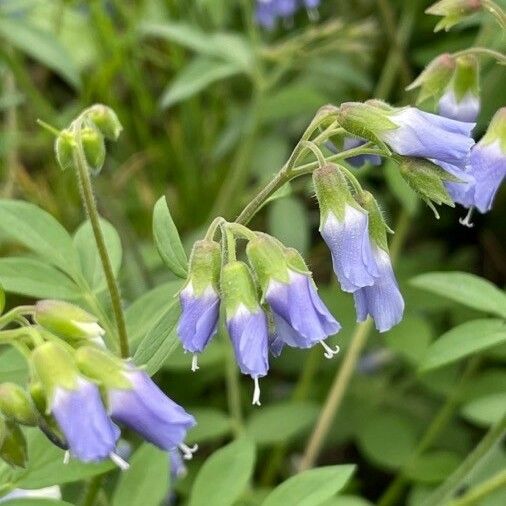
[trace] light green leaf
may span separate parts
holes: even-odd
[[[456,469],[462,459],[457,454],[448,451],[436,450],[418,456],[413,463],[406,468],[406,474],[411,480],[422,483],[435,484],[443,481]]]
[[[197,94],[216,81],[224,79],[239,73],[241,71],[234,64],[227,62],[223,62],[205,57],[195,57],[185,68],[181,70],[174,80],[170,83],[164,91],[160,99],[160,107],[166,108]]]
[[[255,458],[255,446],[250,440],[243,438],[235,441],[213,453],[206,461],[200,470],[195,480],[190,497],[189,506],[230,506],[238,499],[245,489],[253,473]]]
[[[461,410],[462,415],[468,420],[480,426],[488,427],[493,425],[500,421],[506,414],[506,392],[501,392],[488,395],[474,400],[464,405]]]
[[[7,500],[6,502],[2,502],[2,506],[72,506],[72,504],[65,501],[58,500],[54,499],[36,498],[19,498],[17,499]]]
[[[78,258],[73,246],[71,237],[65,230],[49,213],[30,203],[16,200],[0,199],[0,230],[5,234],[7,238],[28,248],[33,251],[44,260],[71,275],[75,274],[79,269]]]
[[[343,488],[351,477],[355,469],[354,465],[338,465],[336,466],[326,466],[305,471],[290,478],[273,490],[262,504],[262,506],[284,506],[288,505],[307,506],[314,506],[319,505],[333,496]]]
[[[16,349],[12,347],[4,347],[0,355],[0,383],[7,382],[14,382],[25,386],[28,376],[28,365],[23,355]]]
[[[477,276],[463,272],[432,272],[417,276],[411,280],[411,284],[416,287],[432,292],[472,308],[506,317],[506,294],[493,285],[492,283]]]
[[[182,278],[186,278],[188,261],[178,232],[169,210],[165,197],[161,197],[154,206],[153,215],[153,230],[154,240],[162,259],[173,273]]]
[[[288,197],[287,198],[279,199],[272,204],[269,209],[269,225],[271,234],[283,242],[286,246],[295,248],[303,254],[307,252],[310,240],[310,228],[308,220],[308,213],[298,198]]]
[[[158,506],[167,494],[169,489],[170,480],[169,471],[169,459],[167,453],[150,444],[145,443],[135,452],[130,462],[130,468],[121,474],[113,496],[112,506]]]
[[[369,460],[387,469],[396,469],[403,465],[408,459],[415,447],[416,443],[416,435],[413,428],[405,418],[394,413],[384,412],[378,412],[364,422],[358,433],[358,438],[359,446]],[[393,444],[391,437],[395,433],[395,444]]]
[[[336,497],[322,503],[318,506],[373,506],[373,504],[365,499],[358,496],[348,495],[340,495]]]
[[[246,434],[259,444],[272,444],[287,441],[294,437],[298,436],[311,426],[317,417],[319,410],[317,405],[305,402],[288,402],[265,406],[261,410],[255,411],[248,421],[246,428]]]
[[[148,330],[145,336],[140,343],[134,355],[134,362],[139,365],[145,366],[148,374],[152,375],[160,369],[167,358],[176,348],[179,342],[177,335],[177,323],[179,319],[180,311],[180,305],[178,300],[175,299],[167,305],[167,308]]]
[[[229,417],[225,414],[218,410],[209,408],[189,408],[189,412],[196,418],[197,425],[189,430],[188,434],[186,439],[192,443],[200,443],[204,441],[214,440],[228,434],[231,429],[231,422]]]
[[[430,346],[424,359],[421,365],[422,372],[428,371],[454,362],[475,353],[479,353],[493,346],[506,342],[506,324],[501,319],[479,319],[464,323],[450,330],[444,334]]]
[[[10,257],[6,258],[0,258],[0,282],[6,291],[40,299],[48,298],[70,300],[78,298],[81,295],[79,289],[68,276],[50,265],[39,260],[23,257]]]
[[[82,272],[90,287],[95,291],[100,291],[106,288],[106,280],[90,222],[86,221],[79,227],[74,236],[74,244],[79,256]],[[100,218],[100,223],[106,246],[109,256],[114,274],[116,277],[121,266],[122,256],[122,249],[120,237],[114,227],[106,220]]]
[[[182,286],[182,281],[178,280],[165,283],[147,292],[132,303],[125,311],[125,317],[130,344],[135,348],[145,334],[147,329],[152,323],[160,318],[170,304],[174,303],[174,298]]]
[[[4,40],[57,73],[69,83],[76,88],[80,87],[80,78],[79,73],[70,53],[68,53],[66,49],[50,32],[44,31],[19,19],[11,17],[0,17],[0,35]]]

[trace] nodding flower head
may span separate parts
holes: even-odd
[[[80,374],[76,366],[74,356],[61,345],[53,343],[46,343],[37,347],[32,355],[33,366],[37,376],[43,387],[46,398],[47,411],[52,414],[65,438],[71,455],[84,462],[95,462],[113,456],[118,436],[118,431],[109,418],[102,401],[98,387]]]
[[[63,301],[55,300],[40,300],[35,306],[34,318],[37,323],[44,328],[70,342],[82,340],[89,340],[95,342],[96,344],[103,345],[103,337],[105,333],[104,329],[99,325],[97,318],[86,311],[75,305]]]
[[[313,181],[320,208],[320,232],[331,252],[334,271],[342,289],[347,292],[352,292],[364,286],[371,286],[378,275],[378,270],[373,256],[369,234],[369,219],[368,214],[354,199],[349,189],[345,178],[336,166],[329,165],[318,169],[313,173]]]
[[[189,414],[179,405],[166,396],[145,372],[137,368],[132,364],[119,359],[105,351],[90,347],[82,347],[76,353],[77,360],[80,368],[88,375],[101,382],[105,386],[108,409],[111,417],[116,423],[124,424],[141,435],[147,441],[166,451],[179,448],[185,451],[187,455],[191,456],[191,451],[184,443],[187,431],[196,424],[194,417]]]
[[[220,304],[218,291],[221,257],[219,244],[210,240],[196,241],[191,255],[188,278],[185,286],[180,293],[180,300],[182,311],[178,326],[178,335],[186,351],[196,354],[202,352],[216,332],[219,315],[219,308]],[[196,360],[194,360],[194,369],[196,366]]]
[[[222,271],[221,290],[225,307],[227,328],[233,345],[236,359],[242,373],[251,376],[255,382],[255,390],[253,400],[253,404],[260,404],[259,395],[258,378],[265,376],[269,370],[268,357],[268,325],[266,316],[258,301],[256,287],[248,267],[243,262],[234,261],[225,265]]]
[[[257,238],[249,242],[247,249],[248,258],[255,271],[261,286],[264,300],[268,303],[273,313],[276,330],[276,337],[288,345],[300,348],[308,348],[317,343],[321,343],[329,356],[333,354],[330,349],[324,342],[326,338],[337,333],[341,329],[340,325],[330,313],[319,297],[310,272],[300,254],[294,249],[285,248],[275,239],[265,234],[258,234]]]
[[[426,9],[426,13],[438,16],[442,16],[442,18],[437,24],[434,30],[436,32],[442,29],[447,31],[452,27],[462,21],[467,17],[473,14],[482,8],[482,0],[439,0],[428,8]]]

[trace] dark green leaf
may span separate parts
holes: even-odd
[[[425,483],[438,483],[444,481],[456,468],[459,464],[461,459],[457,454],[446,451],[432,451],[418,456],[414,462],[406,468],[406,474],[409,478],[415,481]]]
[[[19,498],[17,499],[7,500],[6,502],[2,502],[2,506],[72,506],[72,504],[65,501],[58,500],[54,499],[34,498]]]
[[[189,431],[186,439],[192,443],[199,443],[205,441],[214,440],[228,434],[231,429],[231,422],[229,417],[225,414],[218,410],[209,408],[189,408],[189,412],[197,419],[197,425]]]
[[[474,400],[464,405],[461,411],[462,415],[468,420],[478,425],[486,427],[492,426],[501,420],[506,414],[506,392],[501,392],[488,395]]]

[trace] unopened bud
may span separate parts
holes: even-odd
[[[377,201],[371,193],[367,191],[363,191],[359,194],[356,197],[358,203],[368,214],[368,218],[369,234],[372,241],[382,249],[386,251],[388,250],[387,233],[394,233],[388,226]]]
[[[27,447],[25,438],[22,431],[16,423],[9,421],[4,422],[3,430],[4,436],[2,445],[0,449],[0,458],[2,459],[10,465],[25,468],[27,461]]]
[[[488,128],[486,133],[482,139],[481,138],[480,144],[491,144],[495,142],[498,142],[503,155],[506,155],[506,107],[502,107],[495,113],[491,120]]]
[[[469,16],[473,14],[482,8],[482,4],[481,0],[440,0],[425,10],[426,13],[438,16],[442,16],[443,18],[436,26],[434,30],[436,32],[442,29],[448,30],[455,25],[465,20]]]
[[[74,132],[68,129],[65,129],[60,132],[56,139],[55,144],[55,153],[57,161],[59,165],[62,170],[66,170],[68,168],[73,166],[74,160],[73,162],[74,151],[76,144],[75,136]]]
[[[192,293],[196,295],[201,295],[204,291],[210,287],[217,292],[218,287],[221,267],[221,249],[219,244],[215,241],[204,239],[195,242],[190,257],[187,282],[192,284]]]
[[[21,386],[13,383],[4,383],[0,385],[0,412],[8,419],[27,426],[36,426],[38,423],[38,417],[34,407],[28,394]]]
[[[104,138],[100,131],[96,128],[91,126],[84,126],[81,131],[81,140],[87,163],[95,174],[101,170],[105,161],[106,152]]]
[[[115,112],[110,108],[101,104],[96,104],[89,109],[87,115],[100,131],[104,137],[110,140],[117,140],[122,130],[122,126]]]

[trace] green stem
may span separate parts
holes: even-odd
[[[442,506],[448,504],[454,494],[458,489],[462,483],[490,452],[494,448],[498,445],[503,438],[506,432],[506,416],[502,416],[504,417],[492,427],[474,449],[450,477],[428,497],[422,506]]]
[[[229,411],[233,422],[233,430],[237,438],[242,433],[243,427],[243,418],[241,404],[241,396],[239,374],[235,361],[232,348],[229,346],[226,353],[226,376],[227,394]]]
[[[313,153],[317,159],[319,166],[322,167],[325,165],[326,161],[324,156],[322,152],[318,147],[316,144],[311,141],[301,141],[301,146],[304,148],[308,149],[313,152]]]
[[[217,231],[220,227],[225,221],[223,217],[216,217],[210,225],[205,235],[205,239],[208,240],[213,240],[215,236]]]
[[[96,504],[97,497],[100,491],[102,483],[103,476],[99,475],[90,479],[86,487],[83,498],[81,502],[81,506],[95,506]]]
[[[312,467],[316,461],[330,429],[332,423],[340,407],[361,353],[367,342],[368,335],[372,329],[372,321],[369,317],[367,320],[357,325],[350,344],[340,368],[337,371],[335,378],[306,447],[304,454],[300,463],[299,470],[303,471]],[[409,217],[404,209],[400,215],[396,233],[392,242],[391,254],[392,262],[394,263],[407,234],[409,227]]]
[[[111,262],[108,254],[96,204],[88,166],[81,140],[80,133],[80,123],[78,120],[76,129],[77,133],[77,145],[73,155],[84,207],[91,224],[99,255],[102,265],[111,299],[112,307],[115,317],[117,329],[117,334],[121,356],[125,358],[129,357],[129,348],[125,320],[121,302],[120,290],[112,268]]]
[[[14,321],[24,314],[32,314],[34,311],[34,306],[19,306],[14,308],[0,317],[0,328],[5,326]]]
[[[493,475],[491,478],[476,486],[460,498],[450,502],[447,506],[470,506],[475,505],[482,499],[494,492],[506,486],[506,469]]]
[[[496,59],[500,63],[506,65],[506,55],[492,49],[484,47],[472,47],[453,53],[453,56],[456,57],[468,55],[487,56]]]
[[[503,30],[506,29],[506,13],[497,3],[492,0],[482,0],[482,5],[488,12],[494,16]]]

